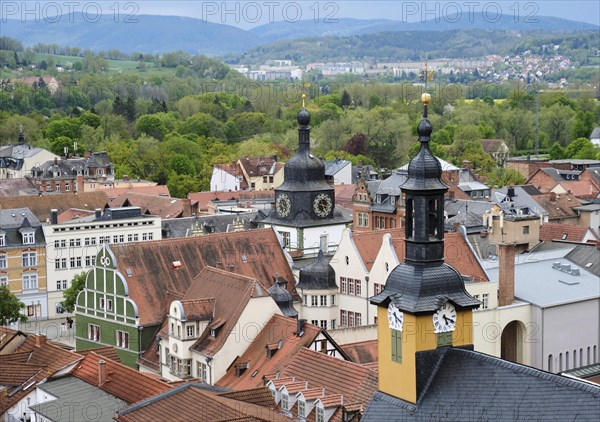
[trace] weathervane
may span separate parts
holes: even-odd
[[[302,107],[305,108],[305,101],[306,95],[304,92],[301,97],[302,99]]]
[[[419,79],[424,82],[425,92],[427,92],[428,84],[427,86],[428,81],[432,81],[434,76],[434,71],[430,72],[428,68],[428,63],[426,59],[425,64],[424,72],[423,70],[419,75]]]

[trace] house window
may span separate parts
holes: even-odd
[[[355,282],[355,292],[357,296],[360,296],[361,294],[361,281],[360,279],[356,279]]]
[[[94,264],[94,260],[95,256],[86,256],[85,259],[85,266],[88,267],[93,266]]]
[[[317,320],[311,320],[311,324],[317,326],[319,325],[319,321]]]
[[[77,247],[81,246],[81,239],[77,238],[78,239],[70,239],[69,242],[69,247]]]
[[[374,294],[376,295],[383,291],[384,289],[384,285],[376,283],[374,283]]]
[[[70,184],[69,182],[65,182],[65,192],[69,192],[70,190]]]
[[[195,331],[195,327],[192,325],[188,325],[186,329],[187,329],[187,336],[190,337],[194,337]]]
[[[129,333],[127,332],[117,330],[117,347],[127,349],[129,349]]]
[[[197,377],[200,381],[205,382],[207,382],[207,366],[206,364],[199,361],[197,361]]]
[[[473,296],[476,300],[480,301],[480,295],[473,295]],[[473,309],[475,310],[480,310],[481,308],[481,304],[476,308]]]
[[[304,400],[298,400],[298,416],[302,418],[306,417],[305,416],[305,410],[306,404]]]
[[[112,300],[110,299],[106,299],[102,297],[101,297],[99,301],[100,305],[100,308],[107,311],[112,311]]]
[[[341,310],[340,313],[341,326],[345,328],[348,324],[348,318],[347,311],[343,310]]]
[[[523,226],[523,234],[529,234],[529,226]]]
[[[28,305],[26,310],[27,312],[27,316],[30,317],[37,317],[41,316],[41,305],[37,304],[38,305]]]
[[[316,417],[316,422],[324,422],[324,408],[320,407],[317,407],[316,412],[317,410]]]
[[[308,304],[308,297],[307,295],[303,295],[303,302],[306,307]]]
[[[335,306],[335,296],[333,293],[331,296],[331,306]]]
[[[129,243],[133,241],[133,236],[132,234],[128,234],[127,236],[127,240]]]
[[[2,234],[0,236],[0,246],[5,246],[5,236],[6,235]]]
[[[396,220],[394,218],[390,218],[390,228],[395,229],[396,227]]]
[[[34,244],[35,242],[35,233],[33,232],[29,232],[27,233],[23,233],[23,244]]]
[[[68,281],[66,280],[57,280],[57,290],[64,290],[68,288]]]
[[[550,372],[554,371],[553,370],[553,356],[551,353],[549,356],[548,354],[548,359],[547,370]]]
[[[274,183],[274,178],[273,176],[269,176],[269,183]]]
[[[267,176],[263,176],[263,183],[267,183],[268,177]]]
[[[281,403],[283,404],[281,405],[282,411],[287,412],[288,410],[289,402],[289,398],[288,394],[282,394]]]
[[[354,327],[355,325],[355,313],[351,311],[348,311],[348,326],[350,327]]]
[[[402,363],[402,332],[391,328],[392,340],[391,339],[392,347],[392,360],[395,362]]]
[[[37,273],[24,273],[22,277],[22,280],[23,290],[33,290],[38,288],[38,278]]]
[[[61,248],[65,248],[66,246],[66,241],[65,239],[61,239],[59,240],[55,240],[54,243],[54,247],[57,249]]]
[[[0,269],[4,269],[8,268],[7,262],[8,263],[7,259],[7,255],[5,254],[0,254]]]
[[[283,232],[283,231],[279,233],[281,234],[283,241],[283,247],[288,248],[290,247],[291,243],[291,236],[289,232]]]
[[[347,292],[347,280],[345,277],[341,277],[340,279],[341,291],[342,294],[346,294]]]
[[[356,326],[361,326],[362,324],[362,317],[361,313],[355,313],[355,318]]]
[[[0,275],[0,286],[8,286],[8,276],[6,275]],[[588,351],[589,353],[589,349],[588,347]]]
[[[327,320],[320,320],[320,327],[325,330],[327,329]]]
[[[489,294],[485,293],[483,294],[482,295],[482,300],[481,309],[488,309],[489,298]]]
[[[320,295],[320,306],[325,307],[323,306],[327,306],[327,296],[325,295]]]
[[[316,295],[311,295],[311,306],[318,306],[318,296]]]
[[[352,279],[348,279],[348,294],[350,295],[354,295],[354,280]]]
[[[95,342],[100,342],[101,334],[100,326],[92,324],[88,324],[88,339]]]
[[[82,261],[81,257],[71,257],[70,260],[70,268],[80,268],[81,266]]]
[[[55,268],[56,270],[65,269],[67,268],[67,259],[65,258],[57,258],[55,262]]]

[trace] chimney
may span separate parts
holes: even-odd
[[[450,189],[448,192],[448,198],[450,199],[454,199],[455,197],[455,193],[453,189]]]
[[[54,159],[54,163],[56,166],[58,162],[58,158],[56,156]]]
[[[515,193],[514,188],[513,186],[509,186],[507,190],[507,196],[511,198],[515,197]]]
[[[456,222],[453,223],[453,228],[454,232],[458,232],[460,227],[460,223]]]
[[[498,244],[499,252],[499,306],[506,306],[512,304],[514,301],[514,292],[515,252],[515,248],[514,244]]]
[[[306,322],[306,319],[298,319],[297,322],[297,333],[296,333],[299,337],[303,334],[304,330],[304,326]]]
[[[75,192],[83,193],[84,191],[84,176],[82,175],[77,175],[76,177],[76,181]]]
[[[552,202],[556,202],[556,193],[554,192],[550,192],[550,201]]]
[[[58,224],[58,210],[56,209],[51,209],[51,217],[50,221],[52,225]]]
[[[100,219],[102,214],[102,209],[98,208],[96,208],[95,211],[95,219]]]
[[[46,343],[46,339],[47,339],[46,335],[42,333],[38,333],[35,337],[35,345],[36,347],[40,347]]]
[[[106,381],[106,362],[102,359],[98,361],[98,385],[99,387],[103,385]]]
[[[190,217],[192,216],[192,212],[191,199],[187,198],[183,198],[185,199],[182,199],[182,217]]]

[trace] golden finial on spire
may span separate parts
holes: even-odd
[[[302,99],[302,106],[304,109],[305,105],[305,101],[306,95],[304,92],[301,97]]]
[[[429,104],[431,100],[431,95],[428,93],[426,92],[422,94],[421,99],[421,100],[424,105],[428,105]]]

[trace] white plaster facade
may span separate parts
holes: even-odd
[[[48,318],[63,318],[68,315],[60,305],[64,298],[63,291],[69,287],[74,276],[82,272],[86,272],[93,267],[95,258],[103,243],[122,243],[141,242],[153,240],[160,240],[162,235],[160,216],[141,215],[137,217],[124,218],[109,220],[97,220],[93,216],[58,224],[48,224],[43,226],[44,235],[46,240],[46,252],[48,304]]]
[[[213,172],[211,177],[210,186],[210,191],[236,191],[240,190],[241,182],[244,179],[242,174],[236,176],[225,170],[216,165],[213,168]]]
[[[338,222],[338,224],[315,226],[303,228],[298,228],[294,226],[270,225],[265,225],[265,227],[273,227],[283,241],[282,245],[288,250],[293,250],[302,249],[304,257],[311,256],[316,256],[321,249],[327,255],[336,251],[342,238],[342,233],[347,224]]]

